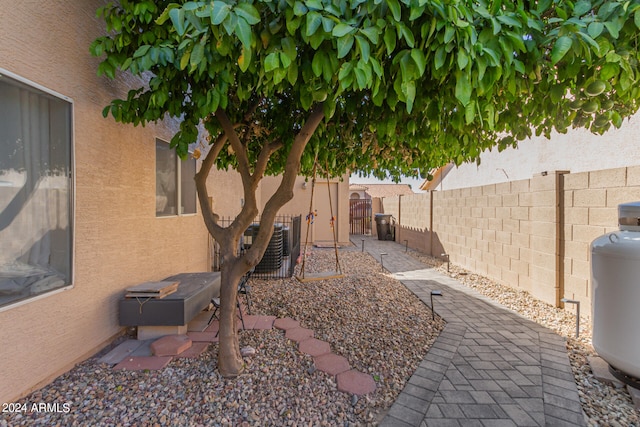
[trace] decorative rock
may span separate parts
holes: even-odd
[[[192,346],[192,340],[186,335],[169,335],[154,341],[151,345],[151,350],[153,355],[158,356],[174,356],[186,350]]]
[[[330,352],[330,347],[329,343],[313,338],[309,338],[299,343],[299,351],[301,352],[315,357],[320,355],[325,354]]]
[[[314,358],[314,363],[317,369],[319,370],[335,376],[342,372],[348,371],[350,368],[349,362],[345,357],[337,355],[333,353],[328,353],[315,357]]]
[[[354,394],[360,396],[375,391],[377,385],[371,375],[365,374],[355,370],[348,370],[350,371],[343,372],[337,375],[337,387],[339,391]]]
[[[293,328],[286,330],[285,337],[294,341],[300,342],[309,338],[314,338],[314,331],[304,328],[297,327],[299,328]]]
[[[250,357],[255,355],[256,354],[256,350],[252,347],[248,346],[240,349],[241,356],[244,357]]]
[[[300,327],[300,325],[299,321],[287,317],[285,318],[280,318],[275,320],[273,324],[274,327],[281,330],[287,330]]]

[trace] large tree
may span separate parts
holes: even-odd
[[[210,234],[221,244],[222,258],[219,370],[225,376],[235,376],[243,370],[235,324],[237,283],[240,277],[259,262],[267,246],[277,212],[293,195],[293,184],[297,175],[310,173],[316,160],[337,175],[350,171],[385,176],[415,175],[452,161],[458,164],[476,159],[485,148],[513,146],[534,133],[549,136],[552,130],[563,132],[572,127],[584,127],[600,134],[637,110],[640,91],[638,80],[640,0],[622,1],[577,0],[287,0],[139,1],[121,0],[97,11],[106,22],[107,34],[92,43],[91,54],[104,58],[97,73],[113,78],[120,72],[141,76],[144,83],[132,89],[125,99],[115,99],[103,112],[118,121],[138,125],[163,119],[167,114],[181,119],[181,127],[170,143],[182,157],[204,132],[208,147],[196,180],[202,214]],[[206,177],[212,167],[234,167],[242,177],[245,205],[229,227],[222,228],[208,201]],[[261,179],[268,174],[283,176],[279,186],[262,211],[260,232],[248,252],[238,253],[239,238],[259,212],[255,193]]]

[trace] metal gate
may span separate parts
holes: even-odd
[[[350,199],[350,213],[349,217],[350,229],[350,234],[357,234],[370,235],[372,231],[372,199]]]

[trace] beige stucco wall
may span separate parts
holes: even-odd
[[[330,179],[332,189],[337,187],[337,194],[332,194],[332,198],[337,204],[331,207],[337,219],[336,224],[336,232],[337,240],[340,245],[349,245],[349,191],[348,174],[339,179]],[[302,222],[301,239],[303,243],[307,232],[307,226],[305,218],[309,210],[311,198],[311,178],[298,177],[294,186],[294,198],[280,209],[279,214],[284,215],[302,215]],[[260,192],[261,206],[264,207],[268,200],[275,192],[280,182],[280,177],[265,177],[262,182]],[[309,242],[316,242],[316,236],[329,233],[330,226],[328,218],[319,218],[314,223],[309,232]],[[320,191],[314,195],[313,205],[315,210],[320,203],[326,206],[329,202],[327,196],[325,178],[318,178],[317,189],[324,185],[325,187],[324,193]],[[316,227],[325,227],[326,230],[318,231]]]
[[[161,126],[133,127],[102,118],[101,109],[114,97],[125,93],[126,85],[122,78],[115,82],[95,76],[98,62],[87,53],[90,42],[101,33],[103,26],[94,14],[101,1],[70,2],[61,0],[45,1],[28,0],[18,1],[0,0],[0,67],[73,99],[73,119],[75,162],[75,248],[73,289],[0,311],[0,402],[9,402],[51,379],[93,353],[121,330],[117,318],[117,301],[127,286],[150,280],[158,280],[175,273],[208,270],[208,258],[206,233],[200,215],[164,218],[155,218],[155,137],[170,140],[174,130]]]

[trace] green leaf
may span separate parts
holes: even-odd
[[[574,4],[573,16],[579,17],[590,11],[592,9],[592,5],[590,0],[580,0]]]
[[[321,51],[317,51],[314,55],[312,62],[312,70],[314,74],[316,77],[320,77],[322,75],[323,67],[323,63],[327,60],[325,52]]]
[[[346,35],[346,36],[339,38],[337,42],[338,53],[338,57],[339,59],[345,57],[350,51],[353,45],[354,41],[354,36],[350,35]]]
[[[461,71],[456,71],[456,79],[455,96],[461,103],[465,107],[469,104],[471,96],[472,89],[470,81],[469,74]]]
[[[619,36],[620,25],[616,22],[610,21],[608,21],[604,23],[604,25],[609,32],[613,38],[617,39]]]
[[[413,108],[414,103],[416,94],[416,90],[415,81],[409,81],[402,84],[402,92],[406,99],[405,104],[406,102],[406,108],[408,113],[411,113]]]
[[[471,101],[466,105],[465,110],[465,123],[468,125],[472,123],[475,117],[476,111],[476,105],[475,101]]]
[[[241,55],[238,60],[238,64],[242,72],[243,72],[247,71],[250,65],[252,57],[252,50],[249,48],[243,47],[243,51]]]
[[[377,45],[379,40],[379,37],[380,29],[376,27],[367,27],[369,28],[360,29],[360,32],[366,36],[371,42],[372,44]]]
[[[180,9],[171,9],[169,12],[169,16],[176,31],[180,36],[184,35],[186,29],[184,17],[184,10]]]
[[[466,67],[469,62],[469,58],[465,51],[461,49],[458,53],[457,57],[458,67],[461,71],[462,70]]]
[[[510,16],[506,15],[498,15],[497,18],[500,22],[506,25],[517,28],[521,28],[522,24],[517,20]]]
[[[275,52],[268,54],[265,60],[264,64],[265,70],[265,72],[269,72],[280,67],[280,63],[279,54]]]
[[[230,6],[222,1],[213,1],[213,7],[211,8],[210,17],[212,25],[218,25],[222,23],[229,15],[230,11]]]
[[[640,29],[640,8],[638,8],[634,13],[634,22],[637,28]]]
[[[337,37],[342,37],[355,31],[355,28],[349,25],[343,23],[339,23],[333,28],[332,32],[332,36]]]
[[[284,37],[286,38],[282,39],[281,44],[283,50],[288,57],[293,61],[296,59],[297,55],[297,51],[294,40],[293,39],[289,37]]]
[[[186,69],[187,65],[189,64],[190,54],[191,53],[190,50],[187,50],[183,55],[180,62],[180,69],[182,70]]]
[[[395,21],[400,22],[401,20],[401,8],[399,3],[398,0],[386,0],[387,5],[389,8],[392,14]]]
[[[557,64],[567,53],[571,48],[573,43],[573,39],[567,36],[561,36],[556,42],[553,48],[551,53],[552,65]]]
[[[446,59],[446,52],[444,46],[439,46],[437,50],[436,49],[434,64],[436,70],[440,69],[444,64]]]
[[[617,76],[620,70],[620,68],[618,64],[607,62],[602,67],[600,73],[600,78],[604,80],[609,80]]]
[[[415,63],[418,68],[419,76],[423,75],[426,69],[426,58],[424,54],[421,50],[417,49],[412,49],[411,52],[411,57]]]
[[[308,9],[321,10],[323,9],[322,1],[320,0],[306,0],[305,3]]]
[[[308,11],[307,7],[301,2],[297,0],[294,4],[294,10],[293,8],[294,15],[300,17],[305,15]]]
[[[251,39],[252,35],[251,28],[248,22],[244,18],[240,17],[237,22],[237,25],[235,29],[235,33],[241,42],[244,48],[249,49],[251,45]]]
[[[318,29],[322,23],[322,16],[318,12],[312,11],[307,14],[306,19],[306,36],[312,36]]]
[[[145,45],[141,46],[134,52],[133,57],[134,58],[138,58],[145,55],[149,50],[152,47],[149,45]],[[98,56],[100,55],[95,55]]]
[[[551,101],[555,104],[560,102],[564,96],[565,92],[565,87],[561,85],[552,85],[550,89],[550,97]]]
[[[604,29],[604,25],[600,22],[594,21],[589,24],[587,31],[590,37],[594,39],[598,37],[602,32]]]
[[[194,45],[190,58],[190,64],[193,70],[195,68],[200,64],[201,60],[202,61],[204,54],[204,46],[200,43],[198,43]]]
[[[234,12],[240,17],[244,18],[248,24],[253,25],[257,24],[262,20],[258,11],[252,4],[246,3],[239,3],[234,7]]]
[[[170,20],[169,13],[172,9],[175,9],[180,7],[180,5],[175,3],[170,3],[162,13],[155,21],[155,23],[159,25],[163,25],[169,18]]]
[[[363,37],[359,35],[356,35],[355,37],[357,45],[360,51],[361,55],[362,61],[366,62],[365,63],[369,61],[370,53],[370,46],[367,40]]]
[[[387,49],[387,54],[391,54],[395,49],[396,45],[396,33],[391,27],[387,26],[385,30],[384,39],[385,45]]]
[[[449,26],[447,28],[446,26],[444,37],[444,43],[447,44],[454,38],[455,34],[455,27]]]

